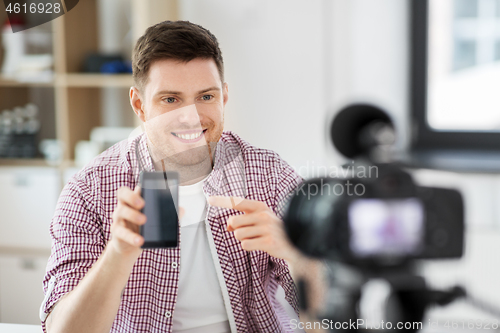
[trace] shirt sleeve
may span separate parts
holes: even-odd
[[[277,178],[278,180],[276,186],[276,202],[274,212],[279,218],[283,219],[288,201],[303,181],[303,179],[297,174],[293,168],[284,161],[280,159],[280,166]],[[286,299],[288,302],[294,309],[297,314],[299,313],[297,290],[294,282],[292,278],[287,264],[285,260],[270,256],[272,271],[274,277],[284,290]]]
[[[101,222],[95,206],[95,187],[90,188],[85,182],[72,178],[64,188],[59,198],[50,228],[50,233],[52,241],[51,252],[47,266],[43,284],[45,296],[40,309],[40,318],[45,332],[45,320],[55,305],[63,295],[74,289],[101,254],[105,246]]]

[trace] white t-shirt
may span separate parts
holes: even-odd
[[[224,303],[222,293],[215,266],[210,250],[207,232],[205,224],[206,212],[206,199],[202,190],[203,180],[195,184],[187,186],[179,186],[179,206],[184,208],[185,214],[180,221],[181,234],[180,249],[181,257],[178,293],[173,316],[173,332],[192,333],[226,333],[230,332],[228,317]]]

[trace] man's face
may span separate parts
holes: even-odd
[[[135,112],[144,123],[145,128],[148,138],[148,144],[155,162],[165,159],[180,166],[187,166],[200,163],[210,156],[208,146],[211,142],[218,142],[223,131],[224,115],[224,108],[228,98],[227,83],[222,84],[215,62],[211,59],[195,59],[186,63],[169,59],[156,61],[150,66],[148,82],[141,93],[133,87],[130,93],[131,102]]]

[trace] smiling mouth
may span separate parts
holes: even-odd
[[[206,132],[206,128],[205,130],[197,131],[193,132],[193,131],[188,132],[180,133],[171,132],[171,134],[180,139],[184,141],[196,141]]]

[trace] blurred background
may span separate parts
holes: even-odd
[[[348,104],[362,102],[378,105],[393,117],[398,131],[397,150],[403,154],[410,152],[415,143],[415,112],[423,112],[429,129],[437,132],[450,131],[467,135],[473,132],[495,133],[500,127],[500,52],[500,0],[430,0],[428,8],[428,40],[423,44],[415,44],[411,21],[415,14],[412,0],[82,0],[70,12],[50,22],[13,34],[6,20],[5,9],[0,3],[0,18],[3,25],[0,60],[0,322],[38,324],[38,309],[43,298],[42,280],[50,250],[49,226],[59,194],[66,181],[93,157],[114,143],[126,138],[139,124],[128,102],[128,90],[131,85],[130,60],[132,47],[148,26],[167,19],[188,20],[208,28],[218,39],[223,53],[229,92],[225,129],[234,131],[254,145],[276,151],[305,178],[317,176],[326,169],[348,162],[334,151],[328,135],[329,122],[339,110]],[[480,158],[453,161],[455,168],[439,167],[439,171],[427,167],[412,172],[421,185],[449,186],[463,190],[466,206],[466,256],[458,261],[422,262],[422,271],[434,287],[446,287],[460,282],[472,293],[500,306],[500,272],[496,259],[500,248],[500,163],[492,162],[488,171],[481,170]],[[430,311],[427,318],[439,320],[489,318],[460,301],[448,307]],[[425,96],[415,93],[415,46],[425,44],[428,57]],[[413,100],[428,96],[425,109],[415,111]],[[21,16],[10,24],[27,25],[37,18]]]

